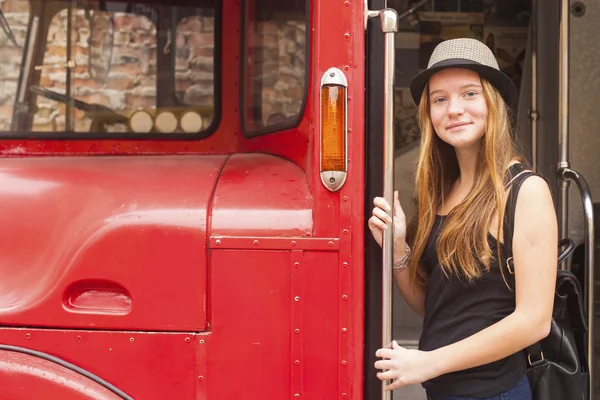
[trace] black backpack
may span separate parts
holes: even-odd
[[[528,361],[527,374],[532,390],[534,400],[579,400],[588,398],[588,381],[587,338],[588,332],[582,291],[579,282],[573,273],[565,270],[558,270],[552,320],[550,333],[546,338],[524,350]],[[511,166],[512,180],[506,206],[503,231],[505,247],[506,266],[510,274],[514,273],[512,262],[512,243],[515,213],[518,192],[523,182],[529,177],[535,174],[519,164]],[[568,238],[559,243],[559,264],[573,252],[573,242]]]

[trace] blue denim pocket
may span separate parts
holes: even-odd
[[[517,385],[505,392],[500,395],[500,400],[532,400],[532,394],[530,384],[526,375]]]

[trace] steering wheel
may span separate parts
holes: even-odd
[[[114,110],[103,105],[97,104],[92,104],[79,100],[70,98],[64,94],[58,93],[48,89],[37,86],[31,86],[30,91],[37,94],[54,101],[65,103],[72,102],[74,107],[90,114],[97,114],[101,113],[108,114],[109,118],[107,118],[112,123],[127,123],[127,118],[118,113]]]

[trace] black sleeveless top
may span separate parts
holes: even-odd
[[[426,248],[422,260],[422,265],[428,276],[425,298],[425,313],[423,329],[419,344],[419,350],[430,351],[462,340],[500,321],[515,310],[515,292],[509,290],[505,284],[496,257],[491,264],[491,269],[471,284],[455,276],[445,277],[441,269],[437,256],[437,243],[444,220],[444,216],[437,216]],[[448,395],[471,397],[490,397],[506,391],[516,385],[526,375],[526,361],[524,353],[520,351],[508,357],[489,364],[439,376],[421,384],[432,397]],[[497,255],[498,241],[488,233],[488,239],[492,255]],[[503,270],[510,286],[514,289],[514,277]],[[511,169],[512,174],[517,169],[521,166]],[[507,214],[515,211],[506,209]],[[504,245],[500,243],[502,251]]]

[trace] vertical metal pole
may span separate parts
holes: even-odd
[[[568,132],[569,86],[569,0],[561,0],[560,22],[559,33],[559,158],[558,169],[570,167],[568,159],[569,153]],[[559,196],[558,200],[560,212],[560,237],[564,238],[568,237],[568,193],[569,185],[568,180],[564,179],[559,174]],[[561,265],[562,270],[566,268],[566,262]]]
[[[531,35],[530,41],[531,45],[531,75],[532,79],[531,84],[531,93],[532,99],[530,116],[531,122],[531,131],[532,135],[531,140],[531,146],[532,162],[534,171],[538,172],[538,122],[539,116],[538,112],[537,89],[537,55],[538,37],[537,18],[539,5],[538,4],[538,0],[532,0]]]
[[[77,6],[74,2],[70,2],[67,9],[67,27],[66,25],[67,33],[67,42],[65,67],[66,73],[66,85],[65,94],[67,98],[65,116],[65,130],[72,133],[73,129],[72,113],[73,107],[72,90],[71,61],[73,58],[72,50],[73,8]]]
[[[27,129],[23,126],[23,121],[28,118],[27,114],[31,112],[29,106],[24,105],[27,97],[31,79],[34,52],[38,41],[38,37],[40,18],[38,14],[39,10],[32,10],[32,14],[28,26],[27,35],[24,47],[24,55],[21,68],[19,74],[19,80],[17,93],[17,97],[15,103],[15,110],[13,114],[11,125],[11,131],[14,132]]]
[[[389,204],[393,206],[394,178],[394,93],[395,35],[397,31],[398,13],[392,9],[386,9],[381,12],[382,31],[384,35],[384,99],[383,126],[384,134],[383,167],[384,174],[383,185],[383,196]],[[391,229],[384,230],[383,241],[383,259],[382,266],[383,270],[382,287],[382,346],[390,345],[392,338],[392,289],[393,281],[392,276],[393,254],[393,235],[394,229],[392,224]],[[384,390],[387,382],[382,381],[382,400],[391,400],[392,392]],[[387,213],[393,219],[393,209]]]

